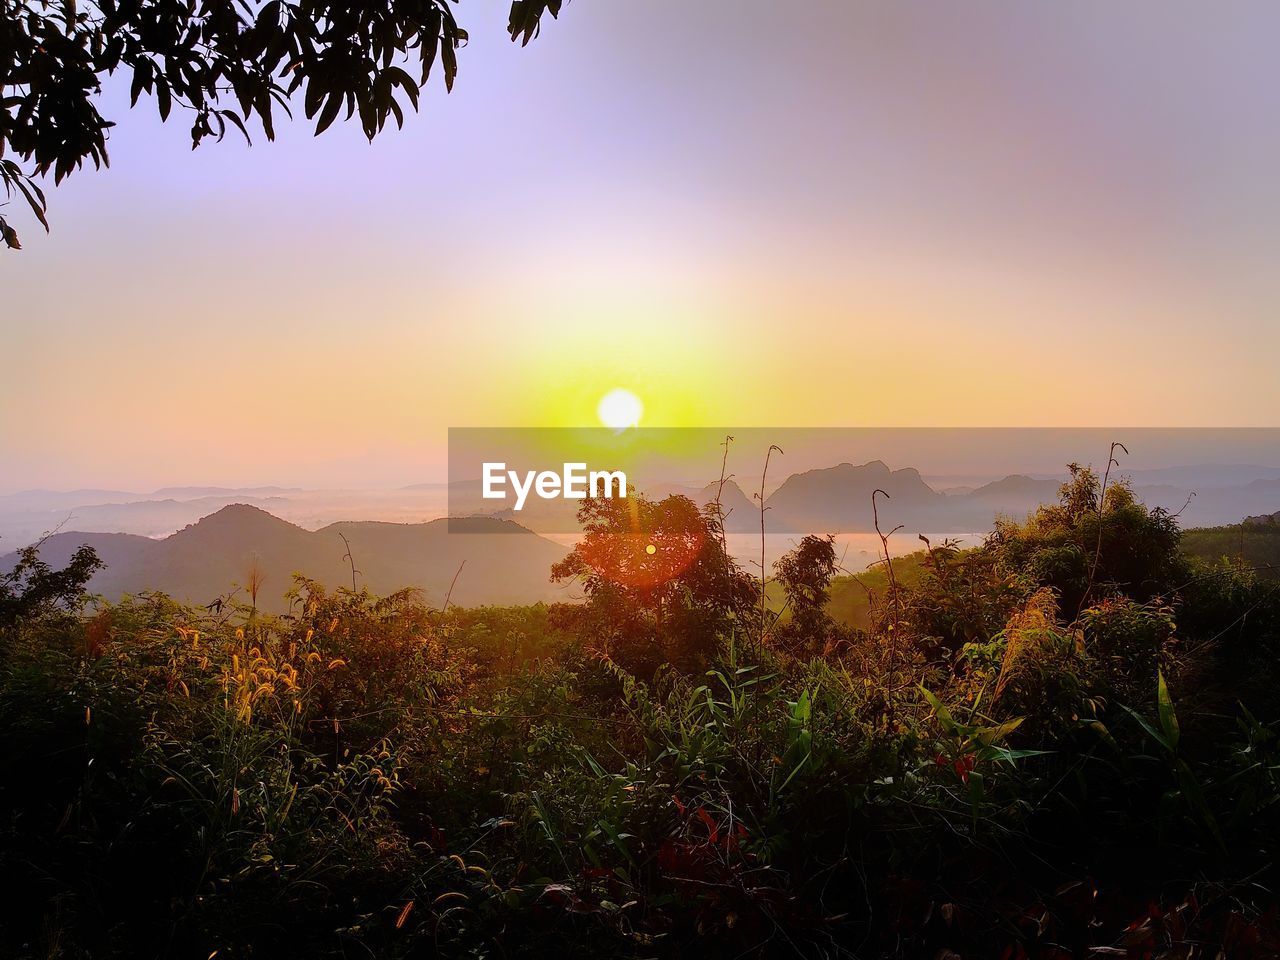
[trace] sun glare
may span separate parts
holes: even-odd
[[[625,389],[617,388],[604,395],[599,402],[597,412],[600,421],[607,427],[618,430],[637,426],[643,412],[643,404],[635,394]]]

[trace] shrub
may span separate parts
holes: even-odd
[[[1059,503],[1040,507],[1023,525],[1001,519],[987,543],[1003,572],[1055,590],[1064,613],[1073,618],[1086,603],[1120,593],[1140,603],[1171,594],[1185,580],[1186,563],[1178,549],[1180,536],[1175,518],[1160,508],[1149,510],[1136,500],[1125,481],[1111,482],[1103,493],[1098,477],[1090,469],[1071,464],[1071,479],[1061,487]]]

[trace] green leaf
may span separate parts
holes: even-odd
[[[922,685],[919,689],[934,711],[940,723],[947,732],[952,733],[956,731],[957,725],[950,712],[940,699]]]
[[[1035,749],[1011,749],[994,745],[985,747],[976,753],[980,760],[998,760],[1012,763],[1018,760],[1036,756],[1051,755],[1054,751]]]
[[[1172,700],[1162,671],[1158,671],[1157,706],[1159,720],[1168,746],[1171,751],[1176,750],[1180,737],[1180,728]]]
[[[1166,739],[1164,735],[1138,713],[1122,703],[1120,706],[1132,717],[1153,740],[1169,752],[1173,752],[1173,747]]]
[[[1087,727],[1095,731],[1106,744],[1115,750],[1120,750],[1119,745],[1104,723],[1097,720],[1093,720],[1086,723]]]
[[[609,775],[590,753],[585,748],[578,751],[582,760],[598,778],[607,778]]]
[[[812,754],[811,750],[806,752],[777,789],[776,793],[781,793],[805,766],[808,762]]]
[[[1022,724],[1025,718],[1020,717],[992,727],[979,727],[975,732],[975,740],[984,746],[989,746],[1005,738]]]
[[[973,824],[976,830],[981,814],[981,806],[985,798],[985,781],[983,775],[975,770],[970,773],[967,784],[967,790]]]
[[[811,715],[811,703],[808,691],[803,691],[798,701],[793,705],[792,714],[793,721],[802,724],[807,723]]]

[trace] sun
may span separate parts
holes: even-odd
[[[616,388],[604,395],[599,402],[597,409],[598,418],[604,426],[617,430],[637,426],[643,412],[643,404],[635,394],[625,389]]]

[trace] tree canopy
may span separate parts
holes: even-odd
[[[420,92],[434,69],[451,90],[458,70],[457,52],[468,39],[448,0],[393,0],[383,3],[319,0],[0,0],[0,178],[8,199],[23,201],[47,231],[46,197],[35,179],[51,173],[55,185],[90,161],[96,168],[108,164],[107,139],[114,122],[101,116],[95,103],[104,76],[127,71],[134,106],[145,93],[166,122],[177,107],[189,118],[193,150],[209,137],[220,140],[232,127],[249,141],[254,120],[268,140],[274,139],[276,118],[300,105],[319,135],[341,116],[356,117],[371,141],[392,117],[402,127],[406,103],[416,111]],[[512,40],[525,44],[538,34],[543,14],[558,15],[564,0],[513,0],[507,26]],[[16,230],[0,214],[0,238],[11,249],[21,248]]]
[[[44,615],[55,609],[73,610],[84,599],[86,587],[93,574],[104,565],[90,546],[83,545],[75,551],[66,567],[60,570],[53,570],[40,556],[41,542],[19,550],[18,561],[13,569],[0,574],[0,632],[26,618]]]
[[[585,498],[577,515],[584,534],[571,553],[551,568],[553,581],[580,580],[587,602],[577,614],[578,626],[587,628],[619,663],[647,677],[663,662],[685,667],[707,663],[721,635],[729,631],[732,622],[750,614],[758,594],[755,582],[741,571],[729,556],[718,519],[685,497],[674,495],[655,502],[631,491],[625,499]]]

